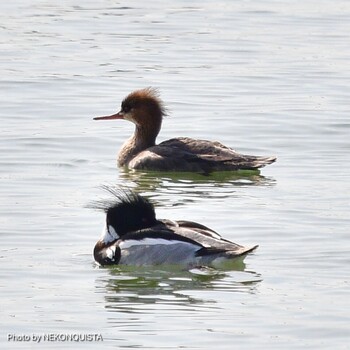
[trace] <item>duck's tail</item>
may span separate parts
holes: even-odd
[[[252,167],[255,168],[260,168],[273,163],[276,161],[276,157],[272,156],[268,157],[262,157],[258,156],[257,158],[256,156],[252,163]]]

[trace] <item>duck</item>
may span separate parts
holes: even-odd
[[[106,215],[106,221],[100,238],[95,245],[93,252],[95,262],[100,266],[117,265],[142,266],[169,265],[175,265],[187,267],[217,267],[226,262],[238,259],[243,260],[247,254],[254,251],[259,245],[247,247],[237,244],[220,236],[217,232],[197,222],[181,220],[157,219],[154,206],[148,199],[131,190],[117,189],[105,187],[112,196],[111,200],[98,201],[93,204],[93,208],[102,209]]]
[[[241,154],[217,141],[200,140],[187,137],[176,137],[156,144],[156,139],[161,129],[163,118],[168,112],[159,96],[159,91],[155,88],[150,87],[131,92],[121,103],[121,108],[119,112],[108,116],[95,117],[94,120],[110,120],[119,119],[126,120],[135,124],[135,130],[133,134],[122,146],[118,154],[117,165],[132,170],[175,172],[194,172],[206,174],[218,171],[256,170],[274,162],[277,158],[273,156],[267,157]]]

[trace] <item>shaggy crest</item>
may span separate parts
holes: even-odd
[[[109,199],[92,202],[89,206],[91,208],[102,210],[106,213],[106,223],[114,228],[119,235],[122,235],[128,232],[146,228],[156,224],[157,222],[155,215],[155,211],[152,203],[147,199],[130,190],[121,188],[116,188],[105,185],[101,187],[113,197]]]
[[[129,112],[132,108],[136,108],[143,104],[147,105],[155,111],[159,113],[162,117],[167,115],[167,110],[164,105],[163,101],[160,99],[159,94],[160,96],[158,89],[152,87],[148,87],[143,89],[135,91],[129,94],[122,102],[121,107],[122,111]]]

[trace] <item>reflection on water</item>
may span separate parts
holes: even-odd
[[[245,271],[245,265],[242,260],[231,265],[229,269],[219,271],[211,268],[196,268],[189,270],[184,270],[179,267],[171,266],[165,268],[153,267],[133,267],[119,266],[107,269],[109,276],[108,278],[101,278],[96,281],[96,285],[100,288],[105,289],[105,296],[106,308],[112,311],[119,311],[127,313],[133,313],[141,310],[145,311],[145,304],[164,304],[179,307],[187,306],[193,308],[197,306],[202,310],[206,308],[212,308],[215,303],[214,293],[219,291],[255,293],[256,285],[261,281],[261,277],[257,273],[250,271]]]
[[[260,175],[259,171],[216,172],[209,175],[204,175],[196,173],[148,172],[130,171],[126,169],[120,169],[119,175],[121,183],[132,187],[135,191],[143,193],[153,198],[158,202],[163,202],[161,197],[165,196],[165,206],[172,206],[183,205],[197,200],[201,198],[226,198],[234,196],[235,191],[238,187],[261,186],[274,186],[276,182],[273,178]],[[182,199],[180,203],[177,200],[179,195]]]

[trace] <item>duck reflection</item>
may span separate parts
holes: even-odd
[[[132,171],[125,169],[120,169],[118,182],[122,184],[128,183],[128,186],[132,187],[134,191],[146,194],[157,202],[162,202],[162,196],[166,197],[165,206],[170,206],[183,205],[204,198],[228,198],[234,196],[235,192],[241,188],[253,186],[274,186],[276,182],[273,178],[261,176],[259,170],[253,171],[216,172],[206,175],[195,173],[146,172]],[[169,199],[170,195],[177,201],[175,203]],[[179,195],[181,195],[181,204],[177,200]]]
[[[117,311],[127,313],[133,313],[144,312],[148,309],[153,310],[157,304],[156,308],[166,305],[169,309],[174,308],[189,307],[201,310],[211,308],[217,308],[215,296],[221,291],[255,293],[257,286],[262,279],[260,275],[252,271],[246,271],[243,261],[228,264],[225,269],[219,271],[211,268],[204,267],[200,267],[189,270],[184,270],[179,267],[170,266],[165,268],[149,267],[137,267],[119,266],[111,268],[102,268],[109,275],[95,281],[99,287],[106,290],[105,296],[106,308],[112,311]]]

